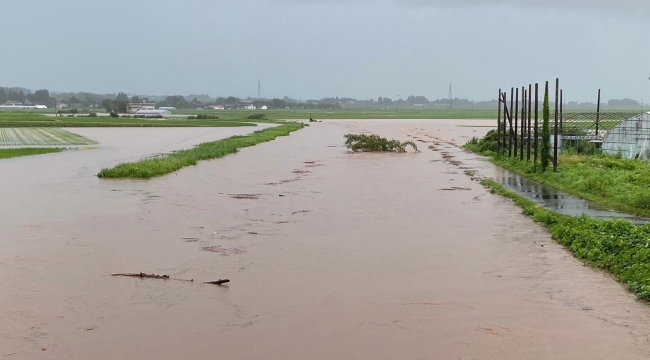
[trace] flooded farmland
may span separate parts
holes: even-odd
[[[494,196],[463,172],[469,170],[494,171],[491,164],[454,146],[489,131],[490,121],[325,121],[278,139],[153,180],[102,180],[94,177],[101,168],[255,130],[250,128],[176,129],[70,129],[75,133],[99,142],[98,148],[0,161],[1,214],[0,261],[0,355],[4,359],[343,359],[647,359],[650,355],[650,310],[609,276],[584,266],[507,200]],[[415,142],[422,152],[402,154],[351,154],[342,146],[345,133],[370,133]],[[113,273],[165,274],[185,281],[112,277]],[[202,283],[230,278],[225,287]]]

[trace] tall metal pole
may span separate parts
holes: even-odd
[[[554,136],[554,146],[553,167],[553,171],[557,173],[558,167],[558,140],[559,142],[558,135],[558,116],[559,108],[558,110],[559,102],[559,78],[556,78],[556,82],[555,105],[555,113]]]
[[[526,92],[525,87],[522,87],[522,103],[521,112],[520,143],[520,160],[523,161],[524,159],[524,148],[525,144],[524,144],[526,124],[525,110],[526,104]]]
[[[562,112],[564,109],[564,90],[561,90],[560,88],[560,134],[564,134],[563,121],[562,116]]]
[[[599,132],[599,125],[600,111],[601,93],[601,89],[599,89],[598,92],[597,112],[596,117],[596,136],[598,136]]]
[[[533,86],[532,84],[528,84],[528,105],[527,109],[528,117],[528,133],[527,131],[528,137],[528,147],[526,153],[526,161],[530,162],[530,145],[531,135],[530,133],[532,129],[531,128],[531,118],[530,114],[531,104],[531,99],[533,96]]]
[[[499,89],[498,105],[498,109],[497,130],[497,154],[500,153],[501,137],[501,89]]]
[[[514,102],[513,104],[514,98],[514,88],[511,87],[511,92],[509,112],[510,131],[509,140],[509,157],[513,156],[512,155],[512,150],[514,134],[515,134],[513,127],[513,116]]]
[[[514,131],[514,157],[517,158],[518,150],[518,119],[519,97],[519,88],[516,88],[515,93],[515,106],[514,115],[515,117],[514,122],[515,126]]]
[[[538,121],[538,106],[539,102],[538,95],[538,83],[536,83],[535,86],[535,114],[534,135],[534,162],[536,165],[538,158],[539,151],[538,144],[539,146]]]
[[[508,122],[507,121],[507,108],[506,93],[502,92],[499,99],[503,104],[503,132],[502,139],[499,140],[502,141],[502,147],[504,150],[507,146],[507,132],[508,134],[507,126]]]

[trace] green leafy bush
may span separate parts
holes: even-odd
[[[496,130],[490,130],[485,137],[481,138],[473,137],[464,147],[466,149],[476,153],[489,156],[495,154],[497,151],[497,142],[498,138]]]
[[[402,153],[406,152],[406,146],[411,146],[417,153],[418,149],[414,142],[410,141],[401,142],[397,140],[388,140],[379,136],[374,134],[370,135],[360,134],[347,134],[343,137],[347,138],[345,143],[348,149],[357,152],[395,152]]]
[[[214,120],[218,120],[219,118],[220,117],[216,115],[200,114],[199,115],[193,116],[188,116],[187,119],[190,120],[195,120],[193,119],[202,120],[207,120],[211,119]]]

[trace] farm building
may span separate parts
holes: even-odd
[[[138,115],[142,115],[155,117],[159,116],[166,117],[172,115],[172,113],[168,110],[162,110],[158,109],[160,110],[139,110],[134,114]]]
[[[129,103],[127,106],[127,113],[132,114],[136,114],[141,110],[155,110],[156,108],[156,104],[154,103],[147,103],[144,102],[140,103]]]
[[[647,159],[650,152],[650,112],[646,112],[629,118],[607,132],[602,144],[602,150],[604,154],[615,155],[619,154],[626,159]]]

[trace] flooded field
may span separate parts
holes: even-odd
[[[496,171],[489,163],[454,146],[487,132],[490,121],[381,121],[324,121],[282,138],[151,181],[101,180],[94,176],[101,168],[256,129],[246,128],[190,129],[74,129],[70,131],[102,143],[98,149],[0,161],[1,212],[0,263],[0,354],[3,359],[464,359],[645,359],[650,358],[650,310],[608,276],[582,265],[508,201],[490,194],[464,171]],[[422,153],[392,154],[351,154],[343,147],[344,133],[369,133],[416,142]],[[110,276],[115,273],[163,274],[194,282]],[[230,278],[225,287],[202,283]]]

